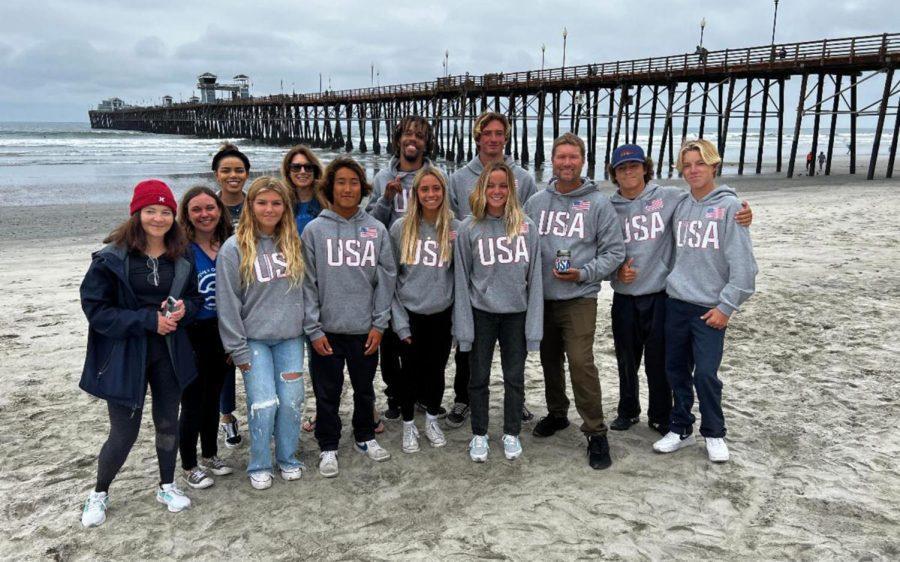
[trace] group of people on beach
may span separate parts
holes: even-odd
[[[105,239],[106,247],[95,253],[81,287],[81,302],[90,326],[81,388],[107,402],[111,430],[99,454],[97,481],[83,508],[82,524],[94,527],[105,522],[110,488],[138,436],[146,392],[150,387],[160,479],[155,498],[176,513],[192,503],[174,482],[178,452],[187,486],[204,489],[235,469],[218,455],[217,438],[221,428],[227,447],[240,446],[243,441],[235,415],[235,367],[241,371],[246,394],[249,441],[248,476],[253,489],[271,488],[276,471],[285,481],[299,480],[307,469],[296,455],[302,429],[313,431],[320,450],[318,470],[323,477],[337,477],[342,422],[339,411],[346,367],[353,391],[353,448],[375,462],[392,456],[376,439],[386,420],[402,420],[401,451],[413,454],[421,449],[415,409],[424,410],[424,442],[438,449],[448,442],[442,430],[472,423],[467,454],[477,463],[489,457],[489,383],[495,346],[499,343],[504,392],[501,446],[507,460],[522,456],[521,426],[533,416],[525,406],[525,362],[528,351],[540,351],[548,413],[533,426],[534,437],[546,438],[569,426],[566,363],[592,469],[611,466],[607,429],[624,431],[639,422],[639,368],[643,359],[649,390],[648,424],[661,435],[652,449],[667,454],[694,443],[692,407],[696,392],[708,457],[715,463],[729,460],[718,373],[728,320],[753,293],[757,271],[748,230],[753,215],[731,188],[714,184],[720,158],[714,145],[702,139],[685,142],[677,164],[690,190],[651,183],[653,163],[636,144],[616,147],[607,172],[618,190],[608,198],[584,175],[585,145],[578,136],[566,132],[552,143],[553,178],[544,189],[504,151],[510,136],[510,121],[500,113],[484,112],[472,128],[478,154],[449,177],[427,157],[434,152],[432,127],[420,116],[403,117],[392,132],[393,159],[370,183],[358,161],[343,155],[324,166],[308,146],[295,146],[284,155],[280,177],[259,176],[248,185],[250,161],[235,145],[225,145],[212,159],[218,190],[194,186],[177,203],[170,188],[157,179],[135,185],[129,217]],[[611,318],[620,382],[617,417],[606,425],[594,352],[598,294],[605,280],[614,290]],[[453,407],[444,411],[445,369],[456,341]],[[315,415],[303,420],[305,357],[315,397]],[[374,380],[380,362],[388,409],[377,412]]]

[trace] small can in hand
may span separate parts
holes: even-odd
[[[570,269],[571,263],[571,252],[568,250],[563,250],[561,249],[556,252],[555,264],[554,265],[556,271],[560,273],[565,273]]]

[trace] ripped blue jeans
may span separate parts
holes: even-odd
[[[250,439],[250,457],[247,473],[272,472],[273,467],[270,446],[273,435],[275,442],[275,456],[278,466],[282,468],[295,467],[301,464],[296,457],[300,432],[301,415],[304,398],[303,363],[304,351],[303,338],[299,337],[287,340],[247,340],[252,353],[250,369],[243,377],[247,398]]]

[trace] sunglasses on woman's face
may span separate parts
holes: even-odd
[[[307,172],[311,173],[315,171],[315,166],[312,164],[301,164],[293,163],[289,165],[290,172]]]

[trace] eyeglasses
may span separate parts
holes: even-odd
[[[147,282],[155,287],[159,286],[160,279],[159,274],[159,263],[157,258],[152,257],[148,257],[146,264],[147,268],[151,270],[147,275]]]
[[[315,172],[316,168],[312,163],[302,164],[293,163],[289,165],[290,172],[311,172],[309,173]]]

